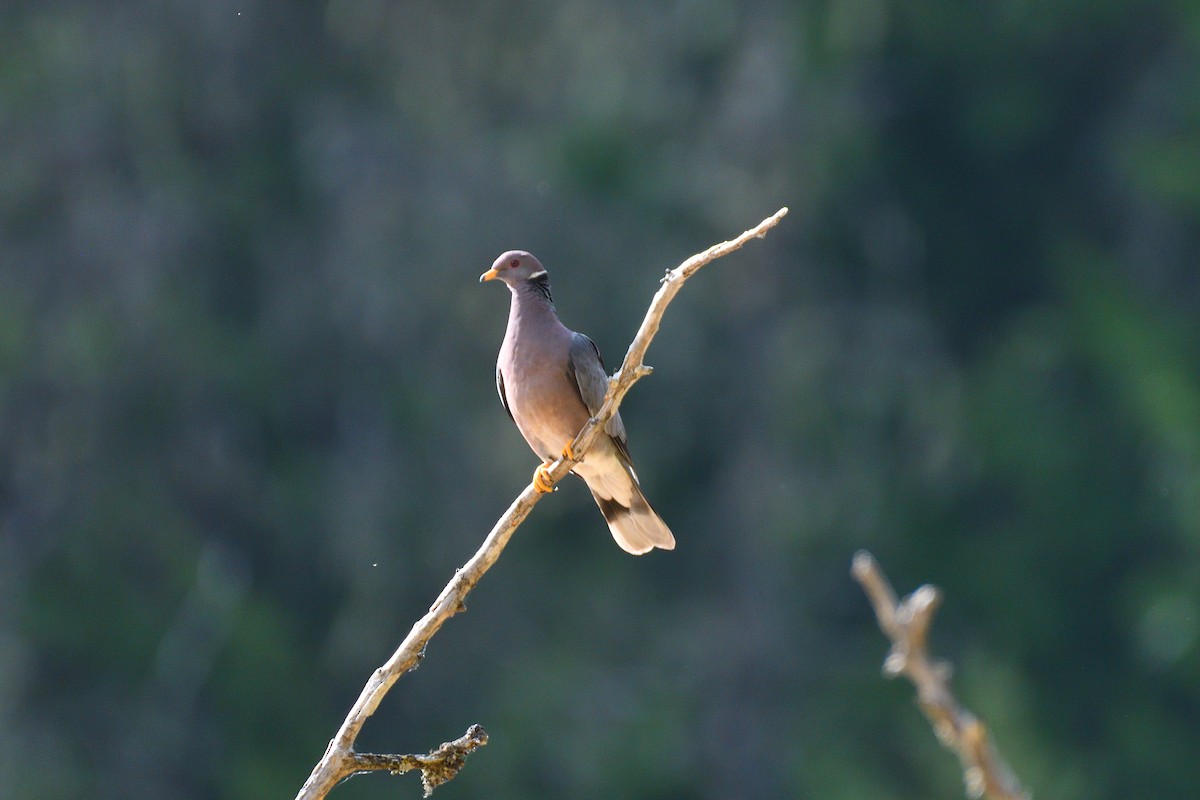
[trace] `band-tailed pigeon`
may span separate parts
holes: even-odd
[[[562,455],[572,457],[568,446],[591,416],[601,408],[609,380],[598,350],[589,338],[566,328],[560,321],[552,301],[548,273],[535,256],[523,251],[509,251],[497,258],[491,269],[481,275],[480,282],[500,279],[508,286],[512,295],[506,334],[498,356],[496,377],[499,398],[530,446],[544,462],[534,473],[534,486],[540,491],[549,491],[544,474],[547,465]],[[632,554],[644,554],[653,548],[674,549],[675,541],[671,531],[646,501],[630,460],[625,430],[618,413],[606,423],[606,435],[599,438],[572,471],[585,480],[600,508],[619,547]]]

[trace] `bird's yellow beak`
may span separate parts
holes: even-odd
[[[493,267],[485,272],[480,276],[479,281],[481,283],[499,278],[498,270]]]

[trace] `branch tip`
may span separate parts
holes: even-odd
[[[940,590],[933,585],[924,584],[912,593],[906,602],[911,604],[913,608],[913,613],[932,615],[940,605],[942,597]]]
[[[904,673],[907,666],[907,660],[906,656],[902,651],[894,650],[884,659],[883,672],[887,678],[894,678]]]
[[[865,550],[859,550],[853,555],[851,574],[859,581],[863,580],[865,576],[876,568],[876,563],[871,553]]]

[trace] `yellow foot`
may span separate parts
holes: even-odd
[[[532,482],[535,490],[541,493],[547,493],[553,490],[554,486],[548,476],[548,468],[552,462],[548,461],[536,467]],[[571,443],[569,441],[564,447],[561,454],[561,458],[572,461],[577,461],[575,454],[571,447]]]
[[[535,470],[533,477],[532,483],[536,491],[540,493],[547,493],[553,491],[553,484],[551,483],[547,474],[547,464],[541,464]]]

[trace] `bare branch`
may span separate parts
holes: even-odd
[[[529,514],[542,495],[531,485],[524,489],[494,526],[477,551],[447,584],[427,614],[417,621],[403,641],[384,665],[375,670],[324,754],[297,795],[297,800],[315,800],[325,797],[339,780],[360,770],[356,760],[365,757],[352,750],[359,732],[397,679],[420,663],[426,645],[448,619],[465,609],[465,598],[500,555],[513,533]],[[641,361],[657,330],[666,307],[688,278],[703,266],[738,249],[752,238],[761,238],[787,214],[787,208],[782,209],[732,240],[714,245],[688,259],[664,278],[632,343],[619,370],[610,381],[604,404],[596,415],[588,421],[572,443],[576,460],[560,459],[549,467],[545,475],[549,483],[556,483],[585,455],[634,383],[652,371]],[[374,756],[375,759],[401,759],[405,756]]]
[[[949,681],[952,670],[950,663],[931,659],[927,652],[929,630],[935,613],[941,602],[941,592],[933,586],[924,585],[898,603],[895,592],[873,556],[864,550],[854,556],[851,573],[864,589],[874,608],[880,628],[893,644],[884,664],[884,672],[888,677],[905,676],[917,688],[918,702],[942,744],[956,753],[962,766],[968,795],[973,798],[986,797],[995,800],[1029,800],[1029,796],[994,747],[983,723],[959,703],[950,691]]]

